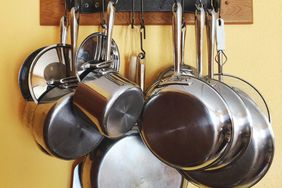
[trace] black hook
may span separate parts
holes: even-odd
[[[133,30],[135,23],[135,0],[132,0],[132,4],[131,17],[131,27]]]
[[[146,55],[146,53],[143,47],[143,39],[146,39],[146,29],[145,25],[144,12],[144,0],[140,0],[141,4],[141,15],[140,13],[141,17],[140,36],[140,46],[142,53],[143,58],[142,56],[141,59],[144,59]]]

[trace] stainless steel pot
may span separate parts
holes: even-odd
[[[139,135],[135,133],[117,140],[111,140],[105,139],[98,148],[89,154],[82,164],[81,170],[82,184],[82,188],[131,188],[135,187],[142,188],[187,188],[187,183],[177,171],[158,160],[147,148],[143,143]]]
[[[74,104],[78,106],[96,125],[100,132],[104,135],[111,138],[115,138],[123,136],[127,132],[137,123],[143,107],[144,101],[142,90],[135,84],[122,77],[119,73],[113,70],[108,70],[103,73],[103,69],[100,73],[100,77],[92,81],[79,84],[74,96]],[[111,52],[112,34],[115,12],[114,2],[110,1],[108,4],[108,15],[109,15],[107,39],[107,52],[106,61],[111,63]]]
[[[32,117],[30,123],[36,141],[47,154],[55,156],[62,159],[71,160],[78,158],[87,154],[95,148],[101,141],[102,137],[91,121],[72,104],[73,97],[73,93],[77,85],[78,80],[76,76],[76,71],[74,66],[78,28],[78,13],[74,7],[71,11],[72,20],[71,21],[72,46],[62,44],[53,46],[43,50],[38,54],[30,68],[33,78],[36,76],[36,73],[46,73],[46,70],[50,70],[53,76],[48,80],[38,80],[47,85],[44,93],[35,97],[37,104],[32,114]],[[57,66],[49,69],[48,66],[53,64],[53,59],[59,60],[54,62],[60,63],[65,62],[65,66],[69,77],[65,75],[61,75]],[[40,66],[38,65],[48,65],[46,66]],[[29,91],[36,91],[35,89]]]
[[[229,111],[226,103],[216,90],[206,83],[197,78],[181,74],[181,41],[181,28],[182,10],[180,2],[173,5],[174,38],[175,52],[175,73],[172,77],[157,82],[147,94],[147,98],[142,117],[141,131],[142,137],[145,143],[156,156],[162,161],[174,167],[186,170],[197,170],[206,168],[220,159],[222,155],[229,146],[230,138],[232,134],[232,123]]]

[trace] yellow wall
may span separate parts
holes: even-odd
[[[0,188],[64,188],[69,186],[71,163],[59,160],[45,155],[38,150],[29,131],[22,121],[22,114],[24,103],[18,88],[17,79],[19,68],[26,57],[35,49],[58,41],[58,27],[40,27],[39,22],[39,0],[17,1],[0,0],[0,79],[1,83],[0,96],[0,151]],[[226,72],[232,73],[247,79],[256,86],[262,92],[269,103],[272,112],[274,132],[276,137],[276,153],[274,162],[268,174],[256,187],[261,188],[282,186],[282,132],[280,123],[282,119],[282,57],[282,15],[281,11],[282,1],[270,1],[254,0],[254,25],[231,25],[226,27],[227,39],[227,52],[229,60],[225,68]],[[151,80],[158,72],[163,67],[170,65],[172,61],[171,27],[150,26],[147,31],[148,35],[145,45],[148,52],[148,72],[147,83]],[[132,50],[130,42],[127,37],[131,32],[129,27],[115,27],[114,37],[119,45],[122,57],[128,56]],[[193,26],[188,29],[186,61],[194,64],[195,54]],[[80,40],[98,28],[92,27],[80,27]]]

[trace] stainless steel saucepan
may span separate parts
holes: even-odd
[[[139,86],[127,80],[114,70],[111,69],[104,72],[102,69],[100,72],[100,77],[94,80],[79,84],[74,96],[74,104],[82,110],[96,125],[99,130],[103,135],[111,138],[115,138],[123,136],[127,132],[136,124],[143,108],[144,98],[142,91]],[[109,18],[108,24],[107,41],[106,62],[112,62],[111,53],[112,35],[115,13],[115,5],[113,1],[109,1],[107,10]]]
[[[70,77],[65,78],[53,83],[54,87],[50,88],[38,99],[38,103],[33,114],[32,125],[33,134],[37,142],[46,153],[62,159],[71,160],[84,156],[94,149],[101,142],[102,137],[91,121],[73,105],[73,93],[76,87],[78,81],[75,68],[75,64],[76,44],[78,32],[79,15],[75,7],[71,9],[71,35],[72,41],[71,52],[64,60],[69,62],[65,64],[69,66],[69,73]],[[43,64],[53,58],[50,54],[38,54],[40,55],[46,55],[46,58],[40,59],[42,61],[35,62],[35,65],[39,64]],[[61,53],[65,53],[64,49]]]
[[[230,139],[232,132],[232,123],[230,114],[226,103],[217,91],[208,84],[200,79],[187,75],[181,75],[182,49],[181,39],[182,11],[181,5],[179,2],[173,5],[173,11],[175,59],[175,72],[173,76],[155,83],[151,90],[147,94],[146,102],[142,117],[141,131],[142,137],[145,143],[156,156],[162,161],[176,168],[187,170],[197,170],[206,168],[220,159],[225,151],[229,147]],[[204,25],[201,21],[200,26]]]

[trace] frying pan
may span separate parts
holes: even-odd
[[[67,160],[72,160],[84,156],[94,149],[100,143],[103,138],[90,120],[77,108],[73,104],[73,97],[74,91],[77,85],[76,73],[74,66],[69,66],[69,71],[70,78],[65,78],[61,79],[62,83],[49,89],[44,94],[39,97],[37,105],[33,115],[32,124],[33,135],[37,143],[49,154],[56,157]],[[73,59],[74,60],[76,52],[76,44],[78,32],[78,25],[79,17],[76,8],[71,9],[71,22],[72,46],[68,47],[68,52],[70,52],[65,60]],[[47,57],[42,59],[42,62],[37,62],[40,64],[48,63],[48,60],[54,58],[47,53]],[[66,53],[65,48],[59,50],[60,52]],[[65,63],[69,65],[74,64],[74,61]],[[41,55],[46,55],[43,51]],[[38,65],[36,61],[34,65]],[[54,51],[58,52],[58,49]],[[61,84],[65,82],[65,84]]]
[[[245,80],[238,77],[222,73],[223,62],[219,61],[219,74],[215,74],[215,78],[223,81],[229,85],[240,97],[242,99],[251,118],[249,121],[253,129],[250,142],[245,151],[235,160],[222,168],[205,171],[192,172],[182,171],[183,175],[192,182],[197,185],[203,187],[251,187],[261,180],[267,172],[271,165],[274,154],[274,139],[272,129],[270,123],[271,119],[267,103],[261,94],[255,87]],[[219,40],[224,41],[218,38],[218,52],[223,54],[224,44],[219,44]],[[223,28],[224,26],[224,21],[220,19]],[[261,109],[266,109],[266,114],[265,112]]]
[[[226,103],[217,91],[208,84],[197,78],[190,76],[181,74],[180,66],[182,61],[181,48],[181,26],[182,10],[181,5],[178,1],[173,7],[174,38],[175,52],[175,72],[173,76],[155,83],[151,90],[147,94],[146,102],[142,117],[141,131],[142,137],[145,143],[158,158],[169,165],[184,170],[197,170],[206,168],[220,159],[222,155],[229,146],[230,136],[232,133],[232,123],[229,111]]]
[[[118,140],[114,140],[104,139],[98,148],[91,152],[83,162],[81,167],[82,187],[85,188],[130,188],[134,187],[143,188],[187,188],[187,182],[183,181],[182,176],[175,169],[168,166],[157,159],[147,148],[143,143],[139,135],[134,131],[129,135]]]
[[[215,43],[216,21],[216,13],[214,9],[208,9],[207,14],[207,31],[209,59],[208,58],[209,71],[209,75],[206,80],[212,87],[216,89],[225,100],[231,113],[231,117],[233,122],[233,133],[232,138],[230,144],[231,144],[230,148],[226,152],[226,153],[218,163],[211,168],[221,168],[235,160],[239,156],[244,153],[251,139],[252,129],[250,116],[244,103],[240,96],[230,87],[222,82],[218,80],[214,79],[213,66],[214,68],[214,49]]]
[[[227,187],[250,187],[254,185],[262,179],[270,168],[273,159],[274,153],[274,142],[273,133],[270,124],[265,116],[257,106],[252,99],[249,98],[244,92],[237,90],[237,92],[240,96],[251,113],[253,132],[250,143],[246,150],[237,160],[230,164],[220,169],[212,170],[208,171],[190,172],[183,172],[183,175],[192,182],[199,186],[204,187],[216,187],[220,188]]]
[[[143,93],[139,86],[129,81],[123,77],[113,69],[99,70],[100,76],[96,79],[79,84],[74,96],[74,104],[91,119],[101,133],[105,136],[111,138],[116,138],[121,137],[133,127],[137,122],[141,114],[144,102],[144,98]],[[108,11],[109,19],[107,36],[108,34],[106,62],[112,62],[111,53],[112,35],[113,25],[114,27],[115,5],[111,0],[108,4]]]

